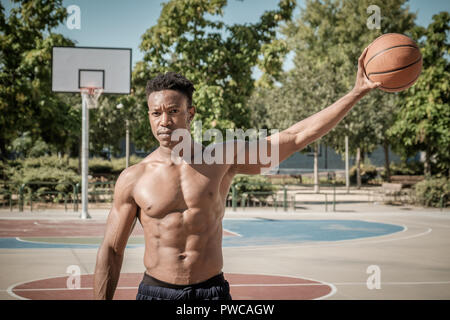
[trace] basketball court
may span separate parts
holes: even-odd
[[[234,211],[227,207],[223,224],[224,277],[229,281],[233,300],[387,299],[450,299],[450,235],[450,211],[364,203],[360,204],[341,204],[336,212],[326,212],[314,205],[304,206],[301,211],[281,212],[266,208],[257,208]],[[26,212],[0,211],[0,299],[65,300],[93,299],[93,280],[97,251],[103,236],[108,210],[88,210],[87,188],[82,188],[81,201],[81,213],[54,210]],[[89,114],[88,109],[95,108],[101,94],[130,94],[131,62],[131,49],[116,48],[54,47],[52,57],[52,91],[81,94],[82,106],[82,186],[86,185],[88,176]],[[144,272],[143,260],[144,244],[142,227],[137,224],[128,242],[115,299],[134,300]]]
[[[450,299],[450,254],[447,249],[449,245],[450,211],[418,208],[389,206],[370,204],[354,204],[346,206],[342,204],[337,212],[324,212],[309,205],[301,212],[278,212],[257,208],[234,212],[227,209],[223,225],[224,274],[229,283],[234,300],[386,299]],[[79,213],[59,211],[19,212],[2,211],[0,222],[1,299],[26,299],[41,300],[54,299],[75,300],[92,298],[93,275],[97,250],[103,235],[108,210],[90,210],[92,219],[83,220],[78,218]],[[134,299],[144,271],[143,260],[144,249],[142,227],[138,223],[128,242],[115,299],[126,300]],[[77,267],[80,274],[78,286],[74,287],[74,276],[70,271]]]

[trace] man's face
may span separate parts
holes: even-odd
[[[190,123],[195,113],[195,107],[188,107],[188,98],[183,93],[173,90],[163,90],[150,93],[148,99],[149,115],[149,119],[153,135],[154,135],[159,142],[161,146],[171,147],[177,144],[177,141],[171,141],[171,133],[177,129],[187,129],[189,132]]]

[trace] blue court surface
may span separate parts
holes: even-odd
[[[223,247],[260,246],[303,243],[308,242],[349,240],[354,239],[381,236],[403,231],[404,227],[397,225],[356,220],[283,220],[261,219],[223,219],[223,228],[228,231],[234,234],[223,236]],[[57,238],[53,239],[47,237],[45,241],[35,241],[25,240],[18,238],[0,238],[0,248],[34,248],[38,249],[47,248],[98,248],[101,238],[95,239],[93,243],[87,243],[81,240],[79,244],[75,238],[69,243],[59,242]],[[126,246],[130,248],[143,247],[143,238],[141,243],[130,243]]]
[[[405,227],[391,224],[379,223],[356,220],[272,220],[266,219],[244,220],[227,220],[222,221],[224,228],[230,231],[237,233],[242,236],[230,237],[223,237],[223,247],[273,245],[325,241],[336,241],[370,237],[380,236],[402,231]]]

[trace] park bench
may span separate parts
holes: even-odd
[[[282,184],[284,184],[286,180],[288,181],[293,178],[297,180],[297,183],[302,183],[302,178],[301,174],[270,174],[272,175],[268,175],[268,176],[270,180],[274,180],[281,181]]]
[[[401,183],[383,183],[382,186],[383,202],[388,202],[392,201],[392,196],[393,198],[393,202],[397,202],[399,198],[403,195],[404,195],[403,186]]]
[[[422,175],[394,175],[390,177],[390,182],[396,184],[401,184],[402,188],[406,188],[412,186],[418,182],[424,180],[424,176]]]
[[[410,188],[418,182],[423,180],[425,176],[419,175],[394,175],[390,177],[390,183],[382,183],[382,190],[384,201],[391,201],[393,196],[393,201],[396,202],[400,200],[400,203],[403,195],[408,195],[410,190],[404,190]]]

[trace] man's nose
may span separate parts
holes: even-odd
[[[161,125],[166,126],[170,125],[172,122],[172,120],[169,114],[165,112],[163,112],[161,120]]]

